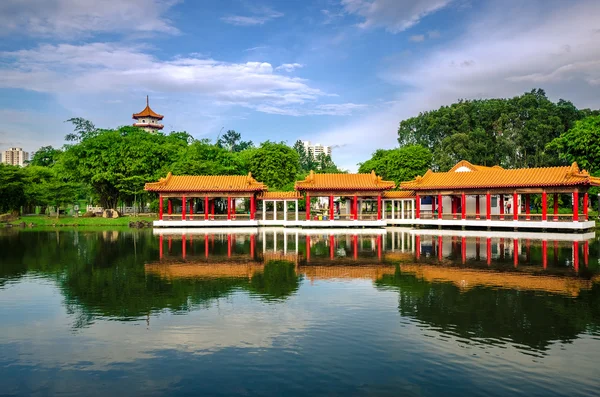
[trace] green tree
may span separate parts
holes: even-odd
[[[420,144],[433,152],[432,169],[445,171],[462,159],[478,164],[491,166],[497,164],[506,168],[551,166],[557,164],[556,158],[546,148],[547,144],[562,133],[573,126],[575,122],[589,114],[589,110],[579,110],[570,102],[560,99],[556,104],[549,100],[543,90],[537,89],[509,99],[461,100],[449,106],[445,106],[433,111],[425,112],[401,122],[398,131],[398,140],[401,146],[412,144]]]
[[[254,146],[252,141],[241,141],[241,134],[236,132],[235,130],[228,130],[223,136],[219,138],[217,142],[217,146],[227,149],[230,152],[240,152],[247,149],[251,148]]]
[[[374,171],[385,180],[391,180],[398,183],[412,179],[419,175],[423,175],[429,168],[432,160],[432,156],[429,150],[419,145],[411,145],[400,148],[387,150],[379,149],[373,154],[372,158],[359,165],[359,173],[368,173]]]
[[[590,116],[575,123],[574,127],[561,135],[548,144],[548,149],[557,154],[559,158],[567,164],[575,162],[582,168],[592,173],[600,172],[600,116]]]
[[[289,184],[295,181],[299,170],[299,159],[296,151],[283,143],[276,143],[268,141],[262,143],[260,147],[254,150],[249,160],[249,170],[256,179],[266,184],[270,189],[280,189]]]
[[[46,167],[50,167],[54,166],[57,162],[62,152],[60,149],[56,149],[51,146],[44,146],[39,149],[34,155],[29,162],[29,165],[36,166]]]
[[[65,140],[69,142],[80,142],[88,138],[95,136],[99,131],[91,121],[79,117],[66,120],[65,122],[69,122],[73,124],[74,128],[74,132],[70,133],[65,136]]]
[[[21,206],[25,204],[25,197],[23,176],[23,171],[20,167],[8,165],[0,163],[0,213],[11,212],[15,212],[19,211]]]

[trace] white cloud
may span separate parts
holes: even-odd
[[[419,35],[414,35],[410,36],[409,40],[413,42],[423,42],[425,39],[425,35],[421,34]]]
[[[165,14],[179,0],[104,0],[100,2],[92,0],[1,0],[0,5],[0,15],[2,15],[2,24],[0,24],[0,35],[17,34],[24,33],[28,35],[41,37],[80,38],[94,33],[159,32],[174,34],[179,33]]]
[[[450,4],[454,0],[342,0],[342,4],[347,12],[358,16],[364,19],[359,26],[363,28],[380,27],[385,27],[389,32],[396,33],[404,31],[417,24],[422,18],[439,10]]]
[[[367,108],[368,106],[364,104],[346,103],[342,103],[340,104],[322,104],[310,108],[288,107],[279,107],[264,105],[259,105],[254,108],[257,110],[265,113],[292,116],[313,116],[318,115],[341,116],[348,116],[356,112]]]
[[[304,65],[299,63],[285,63],[287,64],[283,64],[277,67],[276,70],[282,70],[288,72],[292,72],[297,69],[300,68],[304,67]]]
[[[237,15],[226,16],[221,18],[222,21],[226,23],[238,26],[251,26],[262,25],[274,19],[284,16],[283,13],[266,8],[262,8],[264,9],[256,10],[254,15],[247,16]]]
[[[432,30],[427,33],[429,39],[436,39],[441,37],[441,36],[440,32],[436,30]]]
[[[178,96],[189,94],[218,105],[237,105],[273,114],[306,115],[346,115],[362,106],[355,104],[325,104],[319,103],[322,98],[335,96],[310,85],[305,79],[278,74],[278,70],[291,71],[303,65],[297,63],[280,65],[275,71],[271,64],[264,62],[231,63],[191,56],[165,60],[160,60],[147,53],[143,46],[129,47],[111,43],[91,43],[83,45],[42,45],[35,49],[0,52],[1,72],[0,88],[14,88],[70,96],[91,95],[110,95],[110,99],[133,92],[145,93],[149,92],[174,94]]]
[[[491,6],[473,15],[463,35],[419,59],[406,58],[382,75],[385,80],[404,88],[392,102],[349,123],[325,130],[310,139],[333,142],[343,141],[349,144],[335,153],[335,159],[342,167],[356,169],[357,159],[367,159],[376,148],[397,146],[397,124],[402,120],[456,101],[461,98],[511,97],[538,87],[544,88],[553,101],[562,98],[571,100],[579,107],[600,108],[597,92],[600,79],[600,50],[597,23],[600,13],[600,2],[591,0],[568,4],[557,1],[551,4],[540,1],[525,4],[515,1]]]

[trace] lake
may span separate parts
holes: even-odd
[[[595,235],[472,232],[404,229],[340,231],[330,234],[328,230],[259,229],[254,235],[245,230],[139,230],[91,231],[65,228],[47,231],[0,229],[0,395],[323,395],[479,395],[576,396],[597,395],[600,384],[600,309],[599,242]]]

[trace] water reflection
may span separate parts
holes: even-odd
[[[271,229],[229,231],[212,229],[176,231],[168,230],[107,232],[65,231],[42,232],[30,231],[0,233],[0,310],[5,326],[0,345],[6,353],[0,354],[0,369],[8,366],[9,347],[22,342],[21,349],[37,344],[40,338],[55,338],[50,314],[64,308],[71,330],[95,337],[95,342],[129,351],[118,339],[132,332],[140,339],[130,360],[139,360],[162,343],[177,352],[183,345],[206,354],[227,346],[256,348],[253,354],[265,354],[265,349],[298,356],[312,349],[339,359],[319,372],[323,388],[363,377],[367,368],[377,368],[390,359],[383,351],[398,357],[411,350],[415,354],[403,360],[409,373],[417,357],[432,356],[427,365],[465,366],[469,359],[457,363],[448,358],[466,345],[479,346],[496,357],[513,347],[525,355],[551,356],[558,345],[562,354],[570,354],[577,342],[585,345],[575,355],[584,362],[592,362],[600,349],[600,280],[598,274],[598,242],[593,234],[548,235],[400,229],[347,231]],[[331,368],[357,363],[355,367],[344,369],[342,379],[325,381]],[[61,300],[35,301],[36,294],[49,288],[48,297],[60,293]],[[32,334],[41,320],[49,331],[42,336]],[[135,328],[119,328],[122,324],[142,325],[144,330],[158,334],[143,334]],[[483,368],[500,365],[491,358],[481,358]],[[43,313],[30,315],[36,305],[44,308]],[[277,369],[288,361],[272,360]],[[507,383],[521,379],[504,374]],[[47,351],[47,357],[68,354]],[[295,369],[301,372],[309,366],[306,362]],[[20,360],[18,351],[11,356],[14,363]],[[436,382],[423,374],[422,382]],[[576,366],[572,369],[580,372],[590,369]],[[246,378],[253,372],[244,366]],[[592,377],[581,382],[593,384]],[[64,338],[75,343],[78,337]]]

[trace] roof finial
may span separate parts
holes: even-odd
[[[149,97],[147,94],[147,106],[149,106]]]

